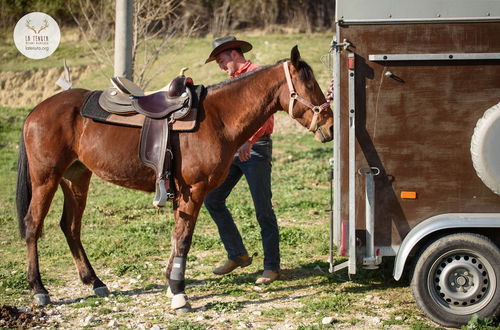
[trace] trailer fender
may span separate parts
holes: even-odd
[[[413,248],[421,241],[431,234],[446,229],[473,228],[500,228],[500,213],[448,213],[434,216],[427,219],[420,223],[411,230],[404,239],[398,250],[395,260],[393,275],[396,280],[400,280],[408,257]]]
[[[478,176],[488,188],[498,195],[500,195],[500,145],[498,142],[500,139],[500,102],[485,111],[482,117],[477,121],[471,141],[471,152],[472,162]]]

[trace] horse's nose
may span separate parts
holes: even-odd
[[[333,136],[333,125],[331,125],[329,129],[330,136]]]

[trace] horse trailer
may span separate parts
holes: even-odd
[[[331,272],[345,268],[354,275],[358,266],[376,269],[384,256],[395,256],[393,275],[397,281],[408,270],[413,295],[419,308],[432,320],[444,326],[457,326],[467,323],[475,313],[480,317],[497,318],[500,311],[500,2],[487,0],[400,0],[336,0],[336,32],[332,44],[334,91],[334,140],[332,164],[334,193],[331,217],[331,245],[336,246],[338,255],[347,257],[347,261],[329,268]]]

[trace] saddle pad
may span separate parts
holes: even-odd
[[[104,123],[113,124],[117,124],[121,126],[134,127],[142,127],[144,120],[144,116],[139,114],[129,116],[121,115],[114,115],[104,110],[99,103],[100,96],[104,91],[92,91],[84,103],[79,113],[84,117],[92,119],[95,121]]]
[[[94,91],[90,93],[80,111],[82,116],[98,122],[115,125],[131,127],[142,127],[145,119],[145,116],[141,114],[129,115],[121,115],[111,114],[103,109],[99,104],[98,100],[103,91]],[[191,86],[192,96],[192,109],[185,117],[175,120],[170,130],[186,132],[193,131],[196,127],[198,114],[198,110],[201,105],[201,101],[204,97],[207,89],[202,85]]]

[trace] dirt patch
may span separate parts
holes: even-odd
[[[63,90],[58,86],[55,83],[64,70],[62,66],[59,68],[49,68],[33,70],[19,71],[10,71],[2,72],[0,76],[0,106],[15,107],[31,107],[39,103],[45,99]],[[78,81],[93,71],[94,66],[81,66],[71,67],[71,77],[73,81]]]
[[[40,311],[33,312],[28,309],[21,310],[13,306],[5,305],[0,307],[0,328],[30,328],[35,326],[39,326],[44,323],[45,313]]]

